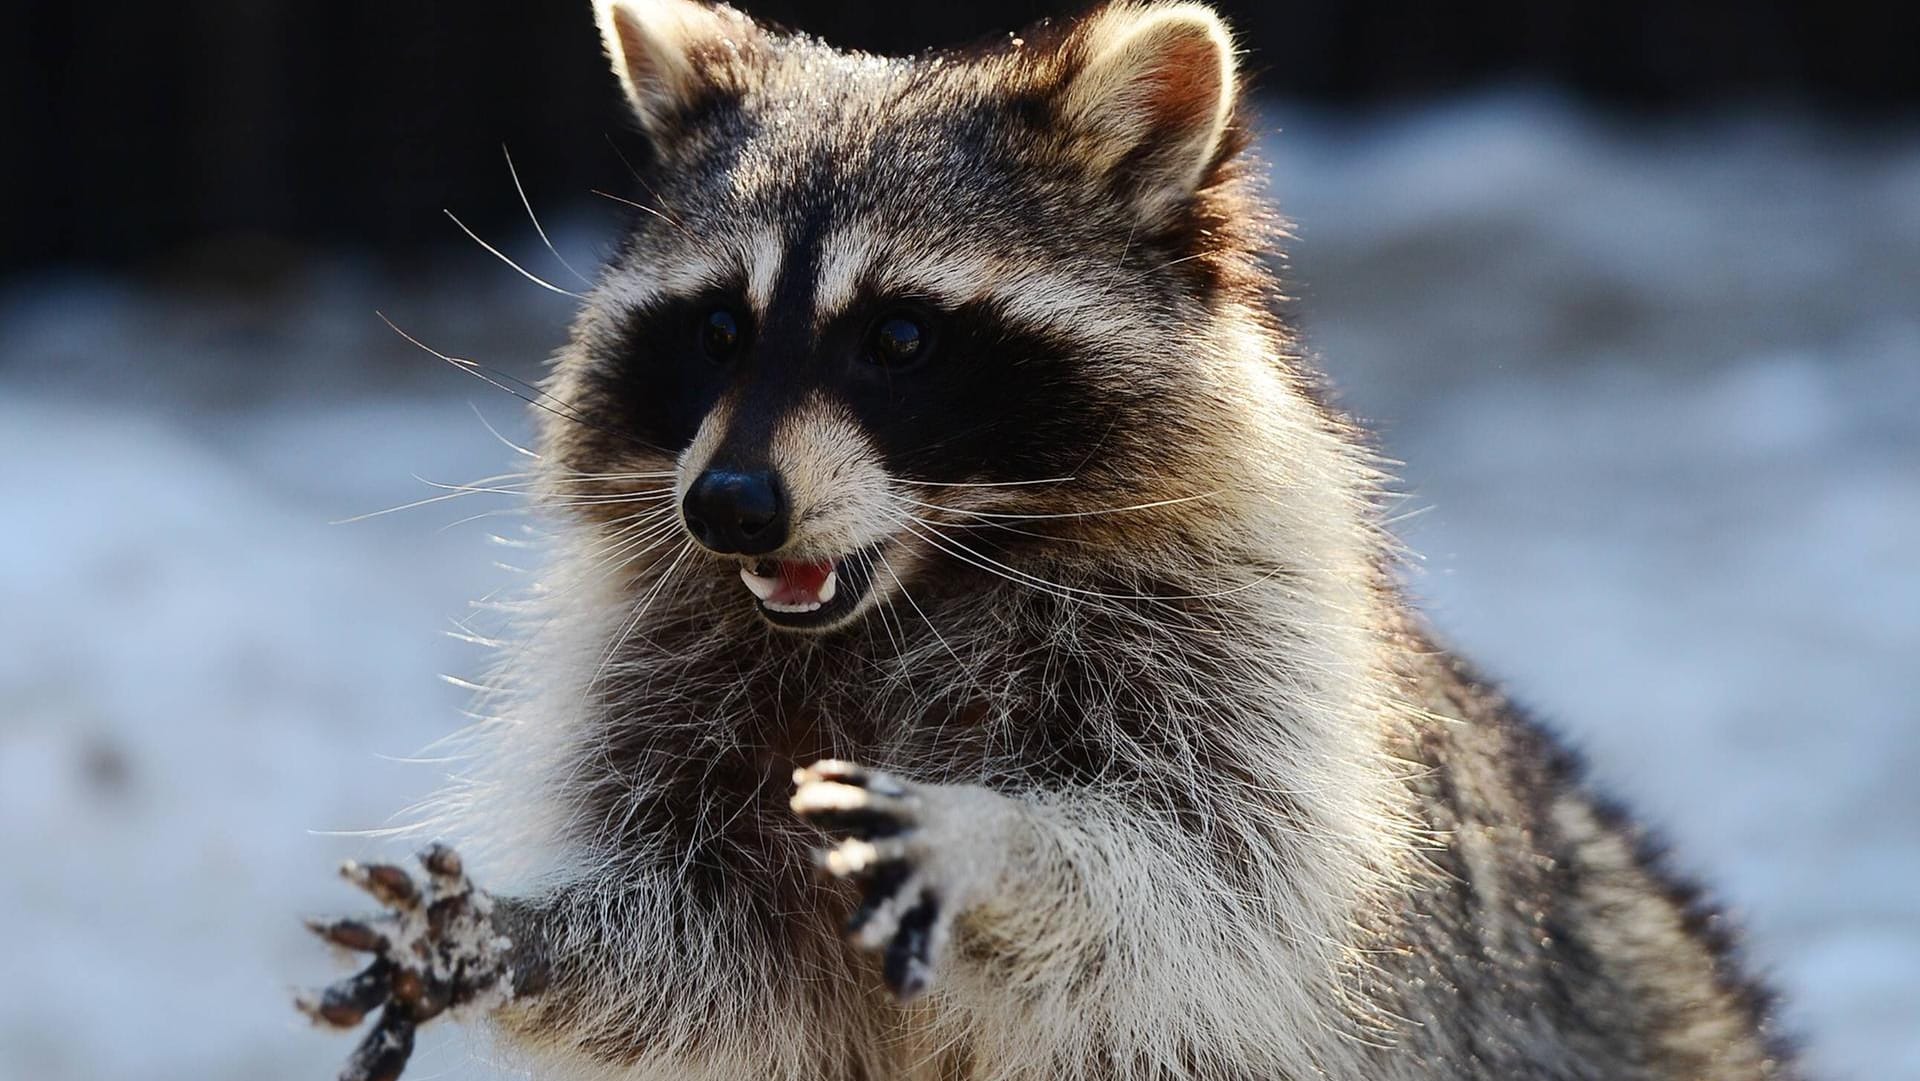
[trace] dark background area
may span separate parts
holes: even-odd
[[[458,239],[438,210],[450,206],[479,227],[519,215],[498,149],[509,145],[537,202],[565,202],[620,176],[605,136],[623,128],[616,93],[602,66],[587,0],[510,4],[418,0],[291,3],[286,0],[183,0],[175,2],[16,0],[0,37],[0,115],[7,145],[0,274],[51,264],[247,275],[303,247],[368,246],[396,259]],[[1241,34],[1262,91],[1307,102],[1372,107],[1512,81],[1547,82],[1591,103],[1627,112],[1698,110],[1754,101],[1871,121],[1909,112],[1920,99],[1920,5],[1885,6],[1877,15],[1836,3],[1474,0],[1296,0],[1265,2],[1222,2]],[[977,40],[1074,7],[1024,0],[882,6],[854,0],[768,0],[747,5],[755,15],[850,45],[889,53]]]

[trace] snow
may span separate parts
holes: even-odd
[[[1601,121],[1539,96],[1509,94],[1381,117],[1270,109],[1274,192],[1298,226],[1292,261],[1303,328],[1407,478],[1405,536],[1425,558],[1411,574],[1441,630],[1585,749],[1602,784],[1630,801],[1739,914],[1824,1078],[1920,1078],[1920,784],[1920,577],[1910,565],[1920,513],[1920,132],[1840,130],[1793,118],[1733,116],[1648,128]],[[483,655],[446,635],[474,599],[517,582],[487,533],[515,529],[512,516],[449,524],[512,502],[479,495],[337,527],[328,522],[436,494],[413,477],[459,482],[519,468],[473,411],[516,440],[527,430],[516,403],[399,342],[370,313],[378,307],[436,346],[525,372],[560,336],[567,307],[478,252],[457,273],[404,281],[343,262],[235,298],[88,279],[43,279],[0,296],[0,741],[0,905],[14,978],[0,983],[0,1074],[47,1079],[329,1077],[351,1042],[305,1026],[290,993],[342,973],[298,919],[364,905],[331,871],[344,857],[394,854],[374,839],[327,832],[376,829],[433,788],[448,766],[411,757],[460,725],[464,693],[432,677],[477,672]],[[435,1025],[408,1075],[478,1077],[465,1033]],[[561,239],[577,265],[597,239],[584,225]],[[530,235],[505,246],[532,266]]]

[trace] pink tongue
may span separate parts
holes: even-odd
[[[836,566],[832,560],[807,563],[782,561],[778,563],[778,572],[782,585],[772,599],[787,604],[810,603],[818,601],[820,591]]]

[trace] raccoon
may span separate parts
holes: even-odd
[[[1570,756],[1421,626],[1396,583],[1400,552],[1382,524],[1386,479],[1363,434],[1335,408],[1282,320],[1269,262],[1281,229],[1261,200],[1233,38],[1213,11],[1195,3],[1118,3],[972,51],[889,58],[847,52],[693,0],[597,0],[598,27],[649,153],[634,165],[634,219],[537,394],[539,497],[556,525],[553,554],[462,772],[426,828],[457,841],[492,887],[476,890],[453,848],[428,849],[423,880],[392,864],[346,869],[387,911],[314,925],[329,941],[375,954],[371,967],[304,1003],[341,1028],[381,1011],[344,1076],[398,1077],[418,1025],[447,1011],[484,1021],[537,1076],[702,1079],[1757,1079],[1795,1075],[1762,991],[1739,967],[1720,916],[1667,870],[1633,821],[1589,790]]]

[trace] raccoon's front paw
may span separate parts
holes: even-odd
[[[309,928],[336,947],[372,954],[375,959],[358,974],[334,983],[318,995],[299,995],[295,1004],[318,1024],[340,1029],[356,1027],[372,1010],[381,1009],[379,1019],[355,1050],[339,1077],[343,1081],[390,1081],[400,1076],[412,1051],[416,1028],[451,1008],[504,1001],[509,993],[507,953],[511,943],[494,928],[491,898],[472,887],[454,850],[436,843],[418,857],[427,872],[424,890],[404,869],[395,865],[346,863],[340,874],[372,896],[389,911],[363,919],[308,920]]]
[[[883,979],[901,1001],[911,1000],[930,986],[954,920],[997,875],[999,849],[994,828],[1000,797],[979,789],[913,784],[845,761],[825,760],[796,771],[792,810],[804,819],[840,841],[818,854],[822,866],[836,877],[857,883],[863,895],[846,928],[850,940],[861,948],[881,954]]]

